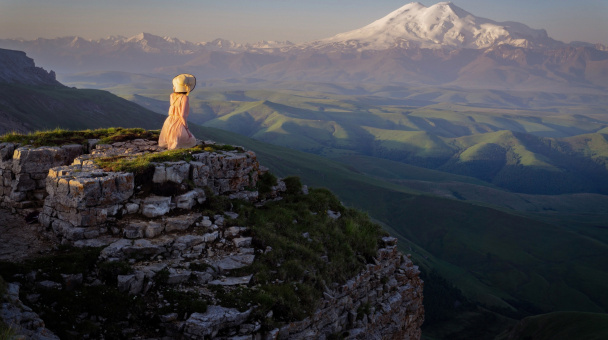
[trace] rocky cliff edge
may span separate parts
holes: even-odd
[[[40,318],[23,318],[21,313],[32,313],[28,306],[16,308],[9,301],[2,304],[4,322],[22,334],[39,334],[52,338],[44,324],[61,336],[102,338],[115,337],[157,339],[325,339],[335,337],[350,339],[420,339],[423,319],[422,284],[417,267],[396,249],[396,239],[372,233],[375,227],[351,209],[343,208],[327,190],[308,189],[295,179],[276,180],[257,161],[255,153],[243,149],[219,147],[213,142],[199,142],[197,149],[182,160],[156,162],[141,173],[108,171],[99,166],[98,158],[118,160],[163,152],[154,140],[137,139],[113,144],[96,144],[94,140],[84,144],[37,148],[9,143],[0,143],[2,206],[26,216],[32,224],[23,226],[23,234],[34,232],[46,236],[56,248],[43,259],[27,260],[18,265],[9,261],[0,263],[5,281],[19,283],[26,303],[40,314]],[[17,290],[17,285],[10,285],[12,294]],[[19,323],[14,320],[36,320]]]

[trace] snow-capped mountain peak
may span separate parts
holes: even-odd
[[[502,23],[483,18],[477,17],[450,2],[443,2],[427,7],[417,2],[406,5],[392,12],[386,16],[362,28],[339,34],[333,37],[314,42],[315,46],[344,45],[356,47],[360,49],[383,49],[416,45],[423,48],[470,48],[479,49],[501,44],[507,44],[524,47],[551,45],[559,43],[547,37],[546,31],[533,29],[520,23],[506,22]]]

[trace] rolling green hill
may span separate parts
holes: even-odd
[[[560,112],[468,108],[456,105],[434,105],[419,107],[377,104],[378,99],[364,96],[324,95],[310,92],[253,90],[245,91],[204,90],[192,96],[192,113],[189,119],[196,123],[235,132],[265,142],[326,156],[343,153],[370,156],[477,178],[512,191],[533,194],[559,194],[581,192],[608,194],[608,176],[606,135],[600,132],[608,123],[605,117],[600,120],[579,114],[567,115]],[[152,107],[154,101],[163,102],[150,93],[143,103]]]
[[[451,89],[426,89],[391,86],[257,82],[253,80],[203,82],[191,96],[191,122],[230,131],[270,143],[329,157],[338,154],[370,156],[477,178],[514,192],[533,194],[608,193],[608,147],[606,139],[608,96],[592,96],[496,91],[475,91]],[[110,90],[160,113],[166,112],[168,91],[158,78],[118,73],[72,75],[73,84],[87,84],[97,79]]]

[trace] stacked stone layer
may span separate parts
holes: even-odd
[[[325,293],[321,306],[312,316],[301,321],[292,323],[281,328],[277,334],[277,339],[322,339],[339,333],[346,339],[420,339],[421,333],[420,328],[424,320],[423,291],[423,284],[419,277],[419,271],[409,258],[404,258],[396,248],[396,238],[385,238],[386,247],[378,250],[375,264],[368,264],[365,270],[342,286]]]
[[[252,200],[257,198],[257,192],[246,189],[255,187],[261,170],[254,152],[225,151],[196,153],[192,155],[193,161],[183,161],[156,163],[150,180],[154,188],[171,188],[169,194],[143,196],[135,186],[135,177],[132,173],[108,172],[98,168],[91,158],[95,157],[123,155],[137,155],[154,149],[153,142],[137,140],[135,143],[120,143],[116,146],[98,145],[92,153],[75,159],[74,164],[67,166],[60,166],[49,169],[46,179],[46,196],[43,209],[39,218],[43,225],[50,228],[67,243],[79,240],[96,238],[103,234],[120,233],[130,238],[153,237],[170,228],[164,225],[156,228],[145,226],[138,227],[132,223],[126,225],[117,220],[127,215],[136,215],[151,218],[161,217],[176,209],[189,210],[206,200],[205,188],[209,189],[216,195],[226,195]]]
[[[47,196],[46,189],[46,179],[50,168],[71,164],[75,158],[84,153],[86,148],[81,145],[67,145],[60,147],[43,147],[35,148],[27,146],[20,147],[12,143],[0,143],[0,176],[1,180],[0,187],[0,203],[2,207],[22,209],[42,206],[43,199]]]

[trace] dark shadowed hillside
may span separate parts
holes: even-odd
[[[0,134],[13,131],[23,132],[60,127],[72,129],[81,129],[93,126],[104,127],[118,126],[154,128],[162,124],[162,117],[151,112],[131,102],[115,96],[108,92],[97,90],[81,90],[64,86],[55,79],[55,74],[35,66],[34,61],[26,56],[24,52],[0,49],[0,119]]]

